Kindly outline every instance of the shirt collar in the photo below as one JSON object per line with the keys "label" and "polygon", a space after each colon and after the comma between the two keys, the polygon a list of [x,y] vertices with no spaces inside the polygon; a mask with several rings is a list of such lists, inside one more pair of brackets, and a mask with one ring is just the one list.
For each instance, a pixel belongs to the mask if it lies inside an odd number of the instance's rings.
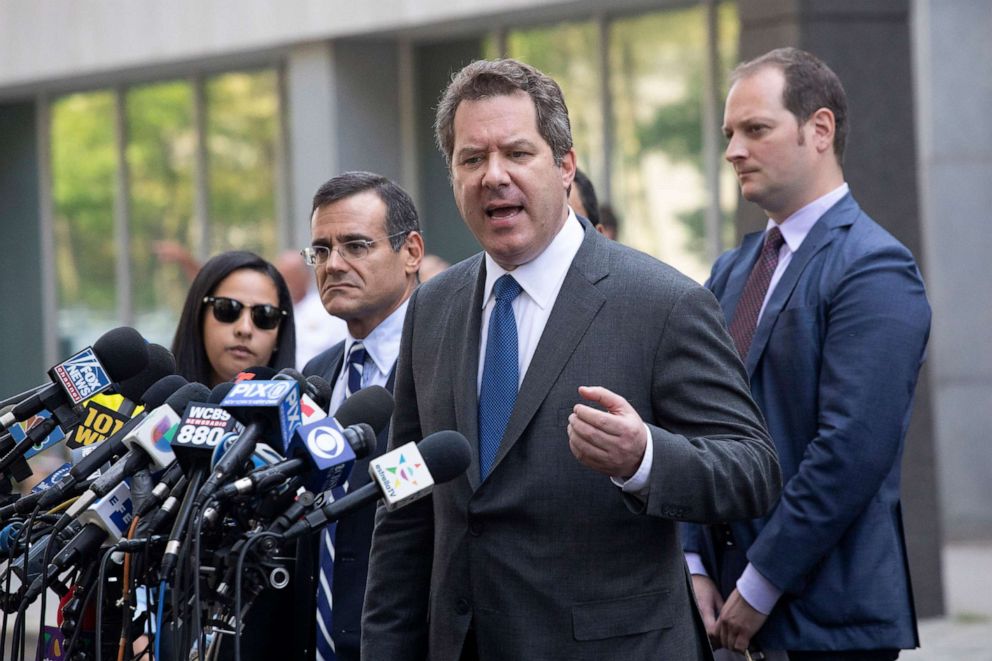
{"label": "shirt collar", "polygon": [[495,281],[504,274],[510,273],[526,293],[542,310],[553,304],[555,292],[579,249],[584,237],[584,231],[573,210],[569,207],[568,217],[556,236],[544,251],[531,261],[519,266],[511,272],[504,269],[496,263],[488,253],[485,254],[486,278],[483,299],[483,308],[491,298]]}
{"label": "shirt collar", "polygon": [[847,182],[808,204],[795,212],[780,223],[776,223],[770,218],[766,225],[766,231],[777,226],[781,232],[785,242],[792,253],[797,252],[800,246],[816,222],[834,205],[850,191]]}
{"label": "shirt collar", "polygon": [[[374,362],[380,373],[387,374],[395,364],[398,357],[402,330],[409,298],[407,298],[401,305],[369,333],[367,337],[361,340],[369,358]],[[357,340],[348,332],[346,340],[344,358],[347,359],[353,345]]]}

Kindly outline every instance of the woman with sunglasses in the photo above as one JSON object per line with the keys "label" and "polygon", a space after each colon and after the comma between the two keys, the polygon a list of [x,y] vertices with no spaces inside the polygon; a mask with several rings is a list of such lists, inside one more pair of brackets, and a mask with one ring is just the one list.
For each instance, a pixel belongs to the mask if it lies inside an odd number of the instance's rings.
{"label": "woman with sunglasses", "polygon": [[171,349],[176,357],[178,373],[191,381],[196,381],[211,387],[234,378],[241,370],[258,365],[267,365],[277,370],[295,365],[295,331],[291,299],[286,283],[274,266],[254,253],[243,251],[229,251],[215,256],[205,263],[190,286]]}

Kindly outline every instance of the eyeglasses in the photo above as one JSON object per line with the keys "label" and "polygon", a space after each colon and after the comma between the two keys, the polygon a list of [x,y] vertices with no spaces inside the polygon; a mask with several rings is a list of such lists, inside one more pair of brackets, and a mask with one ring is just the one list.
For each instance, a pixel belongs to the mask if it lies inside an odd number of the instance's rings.
{"label": "eyeglasses", "polygon": [[411,230],[405,230],[380,239],[372,240],[358,239],[341,243],[333,247],[321,245],[311,245],[299,251],[305,264],[312,267],[323,266],[329,258],[332,250],[337,252],[340,257],[349,262],[358,261],[366,258],[375,244],[408,234]]}
{"label": "eyeglasses", "polygon": [[226,297],[207,296],[203,298],[203,303],[211,306],[213,310],[213,316],[218,322],[227,324],[236,322],[240,318],[242,310],[246,307],[250,308],[250,314],[253,324],[261,330],[272,330],[278,327],[283,317],[287,316],[287,312],[275,306],[268,304],[262,304],[247,306],[239,300]]}

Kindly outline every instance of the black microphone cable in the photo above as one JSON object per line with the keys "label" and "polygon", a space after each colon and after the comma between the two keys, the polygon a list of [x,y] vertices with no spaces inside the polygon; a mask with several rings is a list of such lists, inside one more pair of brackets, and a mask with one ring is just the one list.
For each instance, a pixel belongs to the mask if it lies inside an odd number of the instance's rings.
{"label": "black microphone cable", "polygon": [[[11,649],[12,654],[11,658],[24,658],[26,642],[25,630],[26,624],[26,611],[29,604],[22,598],[15,619]],[[22,590],[27,590],[27,572],[33,525],[38,513],[38,508],[34,507],[25,525],[18,533],[16,537],[24,536],[24,549],[23,562],[25,569],[25,580]],[[47,565],[48,550],[51,546],[51,539],[45,554],[46,562],[42,565]],[[41,611],[44,615],[44,602]]]}
{"label": "black microphone cable", "polygon": [[116,549],[116,546],[109,546],[101,555],[99,566],[99,574],[98,585],[96,591],[95,636],[94,647],[97,659],[103,658],[102,622],[103,618],[104,594],[104,587],[106,583],[106,579],[107,567],[112,556]]}
{"label": "black microphone cable", "polygon": [[253,544],[266,537],[279,538],[276,533],[264,531],[249,536],[240,550],[238,556],[235,567],[234,604],[234,661],[241,661],[241,655],[240,642],[242,630],[242,578],[244,562],[248,552]]}
{"label": "black microphone cable", "polygon": [[[77,583],[77,592],[73,594],[75,598],[80,590],[84,592],[80,604],[78,616],[70,638],[66,645],[63,657],[73,659],[72,653],[78,643],[83,626],[82,625],[87,608],[96,594],[99,600],[102,596],[102,591],[104,579],[104,558],[101,558],[99,569],[95,576],[93,575],[94,565],[89,565],[84,572],[80,572],[80,577]],[[94,576],[99,582],[95,591],[90,586],[85,589],[81,586],[91,582]],[[97,609],[97,617],[100,615],[100,603],[98,600]],[[102,658],[98,650],[95,658]],[[63,627],[66,622],[63,618]],[[94,649],[99,650],[99,646]],[[96,633],[99,634],[99,628]]]}

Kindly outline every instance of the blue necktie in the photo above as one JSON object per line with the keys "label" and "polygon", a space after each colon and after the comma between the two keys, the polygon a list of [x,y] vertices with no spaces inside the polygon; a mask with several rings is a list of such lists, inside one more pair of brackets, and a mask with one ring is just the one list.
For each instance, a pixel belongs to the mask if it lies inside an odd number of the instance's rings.
{"label": "blue necktie", "polygon": [[495,283],[493,290],[496,300],[490,319],[479,400],[479,450],[480,476],[483,481],[492,468],[516,400],[519,385],[518,340],[516,323],[511,303],[521,291],[521,287],[511,275],[501,276]]}
{"label": "blue necktie", "polygon": [[362,388],[362,381],[365,361],[367,353],[362,341],[357,341],[352,344],[349,354],[346,367],[347,371],[347,378],[346,397],[350,396]]}
{"label": "blue necktie", "polygon": [[[316,655],[317,661],[335,661],[336,657],[333,635],[333,616],[332,612],[333,574],[335,551],[334,547],[336,527],[336,523],[332,522],[326,525],[321,535],[319,558],[319,578],[317,594],[317,628]],[[367,353],[362,342],[357,340],[351,347],[345,367],[347,376],[346,398],[361,389],[365,361]],[[347,492],[347,483],[342,487],[337,487],[331,492],[329,501],[334,501],[342,497]]]}

